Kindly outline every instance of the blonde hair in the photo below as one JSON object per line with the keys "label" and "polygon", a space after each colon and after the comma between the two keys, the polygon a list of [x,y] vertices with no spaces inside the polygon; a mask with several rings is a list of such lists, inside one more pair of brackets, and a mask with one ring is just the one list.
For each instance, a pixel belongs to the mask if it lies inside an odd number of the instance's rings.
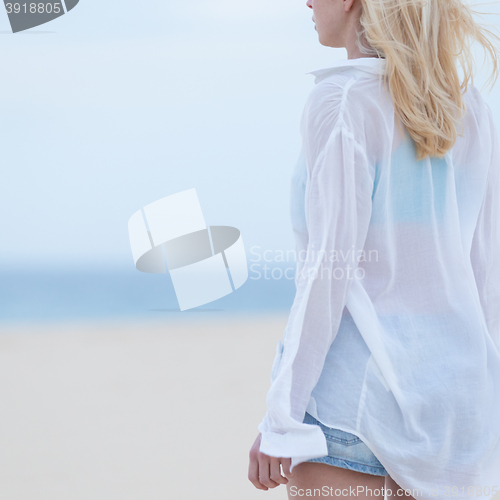
{"label": "blonde hair", "polygon": [[[386,76],[395,111],[415,142],[418,161],[428,156],[442,157],[455,144],[458,132],[456,127],[465,115],[466,109],[462,92],[466,92],[469,79],[473,85],[473,59],[470,39],[478,41],[491,56],[494,68],[488,81],[494,77],[492,88],[498,76],[497,56],[500,50],[487,38],[486,33],[499,40],[498,36],[473,19],[473,13],[482,14],[473,10],[462,0],[361,0],[362,6],[360,20],[361,30],[357,32],[356,42],[361,52],[386,59]],[[457,58],[463,68],[464,78],[461,83],[457,69]],[[365,39],[370,47],[362,44]]]}

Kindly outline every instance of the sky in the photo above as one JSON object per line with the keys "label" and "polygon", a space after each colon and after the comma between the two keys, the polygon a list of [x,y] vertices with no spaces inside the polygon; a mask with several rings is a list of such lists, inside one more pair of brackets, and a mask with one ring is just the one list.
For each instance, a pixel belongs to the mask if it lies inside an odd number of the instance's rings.
{"label": "sky", "polygon": [[[189,0],[184,2],[163,1],[82,0],[74,9],[58,19],[25,32],[12,34],[5,10],[0,6],[1,115],[0,120],[1,173],[0,190],[0,270],[22,269],[126,268],[134,265],[128,237],[128,219],[143,206],[169,195],[195,187],[207,224],[238,227],[249,258],[257,253],[275,256],[295,248],[289,213],[290,178],[300,150],[299,121],[305,101],[314,84],[314,77],[306,73],[347,57],[346,49],[320,46],[306,1]],[[493,92],[481,91],[498,121],[500,117],[500,78]],[[489,75],[489,62],[480,70],[483,53],[479,50],[478,71],[474,83],[480,90]],[[476,4],[479,10],[500,13],[498,3]],[[498,29],[500,22],[498,15],[482,18]]]}

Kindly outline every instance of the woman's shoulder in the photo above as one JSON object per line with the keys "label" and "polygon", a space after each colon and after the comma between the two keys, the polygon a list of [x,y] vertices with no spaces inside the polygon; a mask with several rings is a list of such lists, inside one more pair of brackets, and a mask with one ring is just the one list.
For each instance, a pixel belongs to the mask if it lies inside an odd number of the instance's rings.
{"label": "woman's shoulder", "polygon": [[315,103],[317,102],[322,104],[335,103],[341,100],[347,87],[353,84],[356,79],[356,75],[351,71],[347,71],[345,72],[337,72],[331,73],[319,79],[316,77],[315,83],[310,92],[308,98],[308,103]]}
{"label": "woman's shoulder", "polygon": [[306,102],[302,118],[301,128],[317,129],[321,127],[331,131],[338,127],[348,131],[350,136],[365,148],[369,148],[370,139],[366,136],[377,136],[379,141],[383,141],[385,137],[390,138],[391,121],[394,114],[389,91],[377,75],[356,72],[354,67],[341,71],[335,71],[321,77],[311,90]]}
{"label": "woman's shoulder", "polygon": [[301,127],[314,128],[321,128],[326,127],[332,129],[337,125],[342,123],[348,86],[354,82],[354,76],[345,72],[339,73],[331,74],[317,82],[311,90],[306,100],[302,117]]}

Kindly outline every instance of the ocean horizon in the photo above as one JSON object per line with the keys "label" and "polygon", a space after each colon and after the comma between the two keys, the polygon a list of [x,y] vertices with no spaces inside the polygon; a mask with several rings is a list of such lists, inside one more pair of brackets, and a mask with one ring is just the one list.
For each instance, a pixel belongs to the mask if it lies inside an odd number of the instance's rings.
{"label": "ocean horizon", "polygon": [[133,267],[113,270],[86,268],[71,269],[0,270],[0,326],[22,323],[45,323],[102,320],[166,320],[198,316],[202,313],[220,316],[285,313],[290,311],[296,291],[294,279],[295,262],[266,262],[267,270],[259,263],[249,263],[249,277],[243,285],[231,293],[212,302],[184,311],[180,310],[169,273],[161,274],[143,273]]}

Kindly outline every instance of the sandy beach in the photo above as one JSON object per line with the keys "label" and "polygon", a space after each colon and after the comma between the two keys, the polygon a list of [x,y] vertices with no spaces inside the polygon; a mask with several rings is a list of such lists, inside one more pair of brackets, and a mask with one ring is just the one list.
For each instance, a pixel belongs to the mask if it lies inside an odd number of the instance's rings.
{"label": "sandy beach", "polygon": [[195,319],[158,322],[65,324],[50,326],[0,326],[0,500],[116,500],[197,499],[238,500],[286,498],[286,488],[282,486],[266,491],[257,490],[247,479],[248,452],[258,432],[257,427],[265,413],[265,396],[270,384],[269,378],[277,340],[281,338],[287,321],[287,315],[220,319],[204,314]]}

